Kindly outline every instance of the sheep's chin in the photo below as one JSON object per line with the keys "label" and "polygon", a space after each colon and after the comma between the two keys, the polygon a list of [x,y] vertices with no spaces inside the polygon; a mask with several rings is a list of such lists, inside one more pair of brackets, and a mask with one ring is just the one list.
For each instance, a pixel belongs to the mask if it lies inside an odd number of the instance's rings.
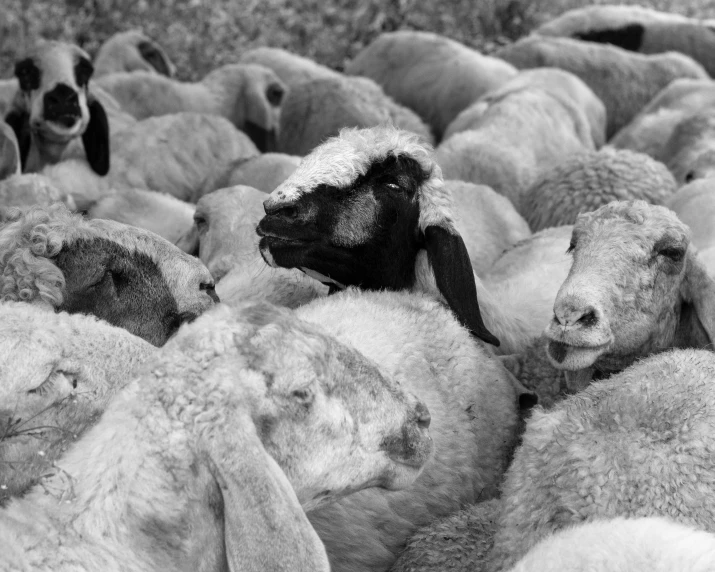
{"label": "sheep's chin", "polygon": [[51,121],[44,121],[38,124],[35,131],[40,138],[49,142],[61,143],[65,143],[77,137],[83,133],[85,127],[85,123],[82,119],[82,117],[78,117],[76,122],[70,127]]}
{"label": "sheep's chin", "polygon": [[422,472],[423,465],[417,466],[400,462],[394,462],[389,472],[383,479],[380,486],[388,490],[401,490],[410,487]]}
{"label": "sheep's chin", "polygon": [[561,370],[568,370],[572,371],[585,370],[591,368],[595,363],[610,347],[610,342],[599,346],[588,347],[578,346],[574,346],[558,341],[550,340],[547,347],[547,356],[554,367]]}

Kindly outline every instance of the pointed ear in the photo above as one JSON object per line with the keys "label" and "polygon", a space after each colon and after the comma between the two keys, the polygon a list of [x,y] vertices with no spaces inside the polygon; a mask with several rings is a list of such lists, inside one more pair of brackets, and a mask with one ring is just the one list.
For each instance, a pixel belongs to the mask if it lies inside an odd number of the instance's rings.
{"label": "pointed ear", "polygon": [[691,246],[688,250],[686,257],[686,271],[681,290],[681,295],[684,302],[678,327],[678,338],[685,342],[685,347],[705,347],[715,343],[715,280],[708,273]]}
{"label": "pointed ear", "polygon": [[19,145],[14,130],[6,123],[0,121],[0,180],[8,178],[15,174],[21,173],[21,159]]}
{"label": "pointed ear", "polygon": [[461,236],[455,231],[440,225],[429,225],[424,230],[425,246],[438,288],[459,321],[464,326],[474,335],[480,339],[492,345],[499,346],[500,342],[486,327],[483,322],[478,304],[476,286],[472,267],[466,246]]}
{"label": "pointed ear", "polygon": [[[306,516],[287,478],[276,462],[265,450],[247,413],[243,413],[242,427],[223,427],[221,431],[216,431],[207,445],[210,469],[220,488],[223,501],[224,531],[224,543],[229,571],[234,572],[257,572],[267,570],[307,570],[330,571],[324,546]],[[229,417],[238,417],[237,413]]]}
{"label": "pointed ear", "polygon": [[105,111],[99,100],[90,95],[88,97],[88,105],[90,116],[90,120],[86,130],[82,135],[82,139],[87,159],[90,166],[98,175],[104,176],[109,172],[110,166],[110,143],[109,122]]}
{"label": "pointed ear", "polygon": [[200,245],[198,228],[196,224],[193,224],[189,230],[176,241],[175,245],[180,249],[188,254],[198,257],[199,255],[199,249]]}
{"label": "pointed ear", "polygon": [[19,159],[21,163],[21,170],[24,170],[31,143],[31,135],[29,119],[29,113],[23,109],[14,106],[5,117],[5,121],[12,129],[17,140],[19,152]]}

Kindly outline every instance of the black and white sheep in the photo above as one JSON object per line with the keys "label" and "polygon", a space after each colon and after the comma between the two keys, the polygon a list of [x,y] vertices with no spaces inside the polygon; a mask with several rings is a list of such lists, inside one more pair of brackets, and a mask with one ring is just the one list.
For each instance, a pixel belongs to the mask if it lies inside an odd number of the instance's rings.
{"label": "black and white sheep", "polygon": [[122,72],[145,71],[157,73],[171,78],[175,72],[175,67],[162,47],[156,42],[147,36],[140,30],[135,29],[114,34],[101,45],[94,59],[95,77]]}

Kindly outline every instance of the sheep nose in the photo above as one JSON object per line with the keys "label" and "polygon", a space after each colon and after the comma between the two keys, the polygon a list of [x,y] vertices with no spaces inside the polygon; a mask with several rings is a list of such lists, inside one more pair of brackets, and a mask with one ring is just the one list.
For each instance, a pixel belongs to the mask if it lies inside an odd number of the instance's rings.
{"label": "sheep nose", "polygon": [[268,198],[263,204],[266,215],[281,217],[290,220],[297,218],[298,214],[298,210],[293,204],[275,204]]}
{"label": "sheep nose", "polygon": [[579,307],[568,303],[557,305],[554,309],[554,320],[559,326],[566,327],[576,325],[584,327],[592,327],[598,325],[600,313],[593,305],[587,305]]}
{"label": "sheep nose", "polygon": [[417,426],[423,429],[428,429],[430,425],[431,421],[431,416],[428,408],[421,402],[417,404],[415,409],[417,416]]}
{"label": "sheep nose", "polygon": [[56,85],[53,89],[44,94],[43,100],[44,106],[44,110],[43,115],[46,120],[60,120],[64,125],[72,121],[72,125],[81,114],[77,91],[66,85],[61,83]]}

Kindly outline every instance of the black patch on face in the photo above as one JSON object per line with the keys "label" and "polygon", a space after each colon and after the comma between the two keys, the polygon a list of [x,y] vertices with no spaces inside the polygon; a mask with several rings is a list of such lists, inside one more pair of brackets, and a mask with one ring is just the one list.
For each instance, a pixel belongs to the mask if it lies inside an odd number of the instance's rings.
{"label": "black patch on face", "polygon": [[92,314],[116,326],[123,328],[157,346],[163,345],[182,323],[195,317],[180,315],[176,302],[160,270],[152,259],[144,253],[134,252],[108,239],[97,238],[78,240],[70,245],[65,245],[55,259],[55,263],[64,275],[66,283],[64,302],[58,309],[72,313]]}
{"label": "black patch on face", "polygon": [[158,73],[167,77],[171,75],[170,71],[170,67],[163,53],[153,42],[147,41],[142,41],[136,46],[142,58],[154,68]]}
{"label": "black patch on face", "polygon": [[86,88],[94,71],[93,66],[89,60],[83,57],[80,57],[74,69],[76,84],[82,88]]}
{"label": "black patch on face", "polygon": [[642,46],[645,29],[643,25],[639,24],[630,24],[619,28],[596,30],[574,34],[572,38],[591,42],[609,44],[631,51],[638,52]]}
{"label": "black patch on face", "polygon": [[43,119],[59,123],[67,127],[72,127],[81,117],[81,112],[78,95],[74,89],[63,83],[58,83],[54,88],[43,95]]}
{"label": "black patch on face", "polygon": [[265,95],[269,103],[274,107],[279,107],[282,103],[285,91],[282,86],[276,83],[272,83],[267,87]]}
{"label": "black patch on face", "polygon": [[[258,225],[257,232],[261,237],[260,248],[268,247],[276,263],[285,268],[305,267],[327,276],[343,284],[359,286],[366,289],[384,289],[400,290],[410,287],[414,282],[415,259],[421,246],[418,234],[419,206],[416,194],[418,188],[430,177],[413,158],[402,156],[390,156],[374,164],[348,188],[340,189],[323,185],[302,196],[293,204],[266,210],[267,214]],[[352,202],[371,192],[377,203],[368,238],[360,244],[345,246],[334,243],[337,225]]]}
{"label": "black patch on face", "polygon": [[248,120],[244,124],[244,131],[262,153],[273,152],[277,150],[277,138],[275,130],[268,130]]}
{"label": "black patch on face", "polygon": [[38,89],[40,85],[40,77],[41,73],[39,69],[35,64],[32,58],[26,58],[26,59],[19,61],[15,64],[14,72],[19,82],[20,88],[23,92],[30,92]]}

